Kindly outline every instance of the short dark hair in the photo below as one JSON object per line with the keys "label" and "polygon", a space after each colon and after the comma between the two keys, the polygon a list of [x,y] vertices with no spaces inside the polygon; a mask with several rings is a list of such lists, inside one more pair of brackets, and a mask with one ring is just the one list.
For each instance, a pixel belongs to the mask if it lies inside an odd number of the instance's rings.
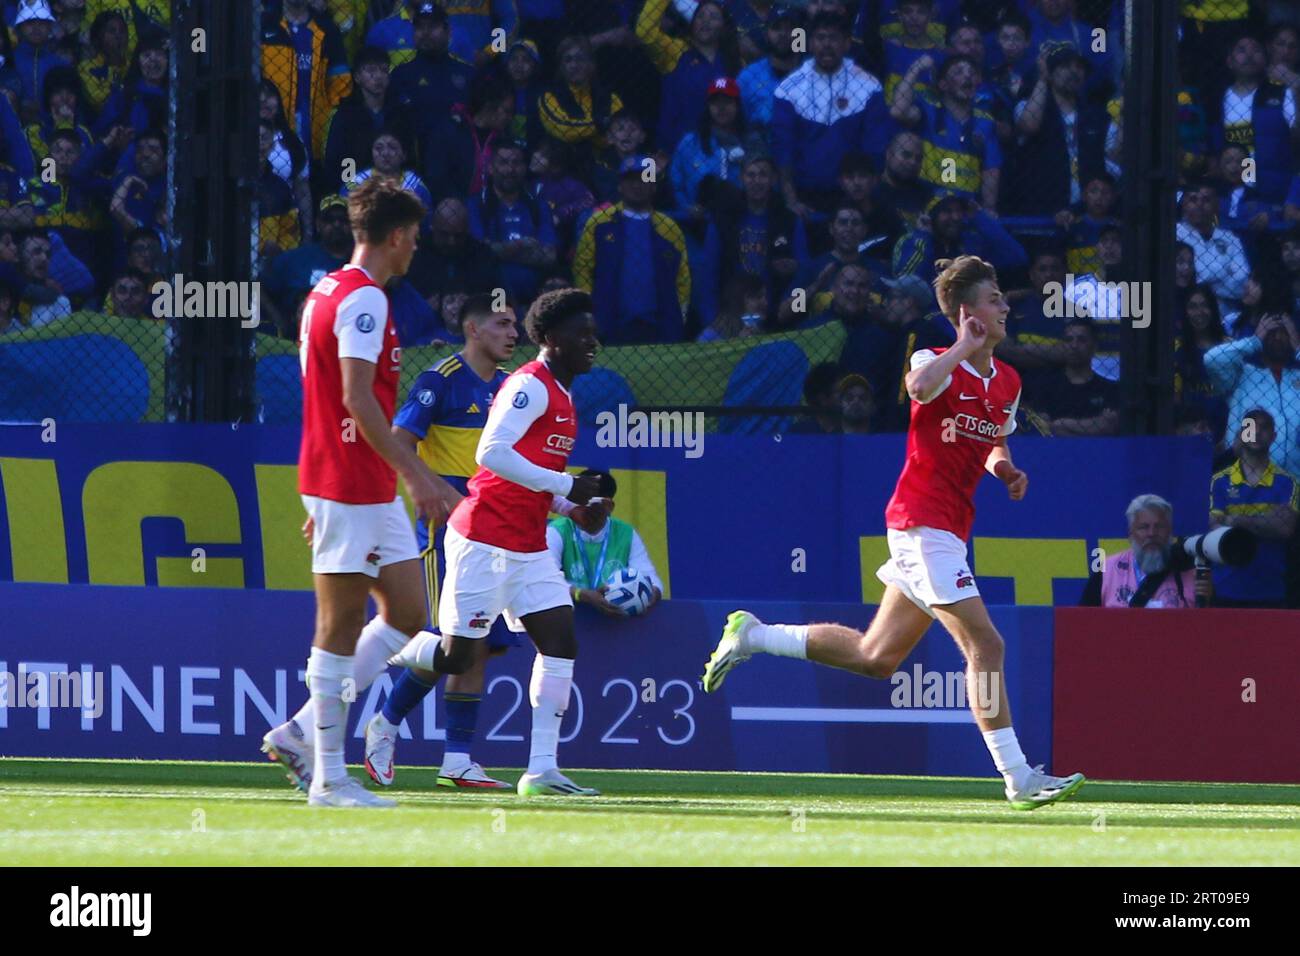
{"label": "short dark hair", "polygon": [[1086,317],[1076,316],[1066,320],[1063,326],[1064,331],[1072,327],[1081,327],[1086,330],[1091,340],[1095,343],[1097,340],[1097,332],[1095,324],[1092,320]]}
{"label": "short dark hair", "polygon": [[488,106],[514,96],[514,92],[508,80],[495,73],[486,73],[471,82],[468,104],[470,116],[476,115]]}
{"label": "short dark hair", "polygon": [[805,403],[809,405],[815,405],[818,398],[829,393],[833,393],[838,382],[842,376],[841,370],[836,362],[826,361],[813,366],[806,375],[803,385],[802,392]]}
{"label": "short dark hair", "polygon": [[614,498],[617,492],[617,483],[613,475],[606,471],[588,468],[579,473],[579,477],[594,477],[598,479],[598,490],[595,497]]}
{"label": "short dark hair", "polygon": [[836,11],[822,11],[813,16],[809,22],[808,31],[810,35],[822,29],[834,29],[847,37],[850,32],[849,23],[845,17]]}
{"label": "short dark hair", "polygon": [[[494,293],[476,293],[468,296],[462,306],[461,313],[462,322],[481,317],[485,318],[490,316],[505,313],[497,310],[493,307],[497,297]],[[511,307],[507,302],[507,308]]]}
{"label": "short dark hair", "polygon": [[128,266],[119,271],[112,281],[112,285],[123,278],[129,278],[139,281],[144,286],[147,292],[149,285],[149,277],[137,268]]}
{"label": "short dark hair", "polygon": [[878,175],[878,171],[875,162],[869,155],[859,152],[848,152],[841,159],[838,170],[838,176],[842,177],[855,174]]}
{"label": "short dark hair", "polygon": [[162,129],[155,127],[149,127],[139,132],[135,138],[135,143],[138,144],[147,139],[154,139],[158,141],[162,149],[166,150],[167,146],[167,138],[166,134]]}
{"label": "short dark hair", "polygon": [[524,322],[526,331],[531,341],[540,347],[544,345],[547,336],[551,331],[571,317],[594,311],[591,295],[583,290],[574,288],[567,288],[543,293],[534,301],[528,310]]}
{"label": "short dark hair", "polygon": [[59,141],[66,141],[71,142],[79,148],[83,146],[83,142],[80,136],[74,129],[66,128],[61,128],[52,133],[49,139],[50,146]]}
{"label": "short dark hair", "polygon": [[389,178],[381,176],[371,176],[348,195],[349,224],[358,241],[369,244],[381,244],[396,230],[418,223],[424,218],[426,210],[423,203],[417,196]]}
{"label": "short dark hair", "polygon": [[953,68],[964,63],[968,65],[979,74],[981,69],[974,59],[966,55],[958,54],[947,58],[939,69],[936,78],[936,83],[941,82],[946,78]]}
{"label": "short dark hair", "polygon": [[382,65],[386,72],[389,71],[390,63],[388,55],[384,50],[374,46],[366,46],[359,51],[353,70],[354,74],[360,72],[364,67],[374,65]]}
{"label": "short dark hair", "polygon": [[1276,428],[1276,421],[1274,415],[1268,410],[1264,408],[1256,406],[1245,412],[1242,417],[1243,422],[1247,420],[1252,420],[1267,419],[1270,426]]}
{"label": "short dark hair", "polygon": [[1027,17],[1014,8],[1011,8],[998,22],[996,26],[996,31],[1000,31],[1003,27],[1010,26],[1020,29],[1028,38],[1032,31],[1032,25]]}

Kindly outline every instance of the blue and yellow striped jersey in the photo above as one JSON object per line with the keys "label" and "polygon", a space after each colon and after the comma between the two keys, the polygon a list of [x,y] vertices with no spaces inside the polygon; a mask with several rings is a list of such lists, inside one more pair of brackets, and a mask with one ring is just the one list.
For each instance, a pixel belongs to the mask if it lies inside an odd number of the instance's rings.
{"label": "blue and yellow striped jersey", "polygon": [[[1300,512],[1300,488],[1290,474],[1271,462],[1257,483],[1252,486],[1246,480],[1239,461],[1213,475],[1210,492],[1210,511],[1221,518],[1230,515],[1263,515],[1278,505],[1283,505]],[[1285,597],[1286,543],[1275,539],[1259,538],[1255,557],[1248,565],[1236,567],[1226,566],[1215,567],[1213,575],[1216,596],[1241,601],[1277,601]]]}
{"label": "blue and yellow striped jersey", "polygon": [[476,469],[475,452],[479,438],[486,424],[490,402],[508,374],[498,367],[490,381],[483,381],[468,364],[460,352],[445,359],[420,374],[413,385],[406,401],[394,418],[394,423],[420,438],[416,451],[431,470],[443,477],[463,494],[467,493],[467,482]]}

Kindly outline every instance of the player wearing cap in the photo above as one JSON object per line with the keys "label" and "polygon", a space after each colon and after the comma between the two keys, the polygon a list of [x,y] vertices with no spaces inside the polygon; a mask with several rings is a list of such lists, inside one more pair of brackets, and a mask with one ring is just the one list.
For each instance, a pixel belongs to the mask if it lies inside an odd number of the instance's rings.
{"label": "player wearing cap", "polygon": [[[414,252],[423,206],[416,197],[384,179],[374,179],[355,191],[349,201],[349,219],[357,242],[349,265],[324,277],[309,294],[301,319],[300,354],[304,401],[298,483],[312,538],[312,566],[317,605],[315,637],[307,666],[310,700],[294,718],[266,734],[262,749],[289,769],[292,778],[308,791],[309,805],[387,807],[395,804],[371,794],[345,772],[344,745],[349,702],[383,670],[385,659],[400,649],[425,621],[422,581],[414,533],[395,485],[400,474],[419,514],[433,518],[445,513],[444,495],[435,478],[413,450],[397,442],[390,433],[402,353],[383,286],[391,277],[405,274]],[[373,595],[381,613],[363,627],[368,600]],[[302,746],[304,723],[314,730],[315,746]]]}
{"label": "player wearing cap", "polygon": [[559,567],[551,560],[546,541],[546,517],[552,509],[567,511],[558,497],[583,506],[599,490],[598,478],[568,475],[564,470],[577,435],[576,413],[569,390],[575,377],[590,370],[598,344],[590,295],[574,288],[541,294],[528,310],[524,327],[541,350],[539,357],[516,370],[498,390],[474,456],[479,468],[468,484],[468,493],[451,515],[445,537],[446,573],[439,599],[438,622],[444,636],[420,635],[392,660],[405,667],[444,671],[443,658],[472,660],[477,645],[503,613],[511,630],[527,632],[537,649],[530,686],[532,729],[528,769],[516,786],[520,795],[597,795],[597,791],[579,786],[559,772],[556,761],[560,723],[568,704],[577,649],[571,593]]}
{"label": "player wearing cap", "polygon": [[954,639],[967,660],[967,687],[974,716],[1005,785],[1006,796],[1016,809],[1032,809],[1067,797],[1085,782],[1082,774],[1056,778],[1028,765],[1012,726],[1003,670],[1004,644],[989,616],[967,562],[967,540],[974,517],[973,494],[985,471],[1004,482],[1013,501],[1023,499],[1029,479],[1012,461],[1005,439],[1014,430],[1021,383],[1014,369],[993,357],[994,347],[1005,338],[1006,307],[992,266],[975,256],[936,262],[939,274],[934,283],[939,305],[959,334],[951,348],[917,350],[905,383],[913,404],[905,464],[885,514],[890,556],[876,574],[886,586],[881,605],[865,634],[837,624],[766,625],[747,611],[733,611],[703,676],[705,692],[716,691],[733,668],[757,652],[800,658],[882,679],[890,677],[937,618]]}

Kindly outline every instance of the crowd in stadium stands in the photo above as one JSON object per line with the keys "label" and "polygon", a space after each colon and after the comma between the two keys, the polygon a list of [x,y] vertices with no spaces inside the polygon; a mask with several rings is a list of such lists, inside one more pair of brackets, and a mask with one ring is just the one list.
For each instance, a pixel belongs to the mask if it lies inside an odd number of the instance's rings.
{"label": "crowd in stadium stands", "polygon": [[[811,414],[793,420],[804,433],[898,431],[908,425],[908,399],[900,384],[913,352],[954,339],[930,289],[936,259],[972,252],[994,263],[1013,309],[1000,355],[1022,372],[1026,433],[1079,436],[1117,434],[1121,428],[1120,315],[1097,292],[1103,283],[1124,282],[1122,128],[1123,3],[1097,0],[267,0],[262,45],[260,243],[270,328],[292,339],[306,291],[351,252],[342,196],[373,174],[397,177],[428,204],[424,239],[408,276],[390,289],[403,344],[456,343],[465,295],[501,289],[520,313],[541,290],[573,283],[592,292],[604,345],[716,341],[837,325],[844,335],[837,361],[812,368],[803,389]],[[1300,475],[1300,335],[1300,168],[1296,159],[1300,7],[1271,0],[1181,0],[1176,421],[1181,432],[1213,435],[1221,467],[1242,455],[1236,427],[1250,409],[1271,415],[1275,468]],[[1254,489],[1273,474],[1253,467],[1232,476]]]}
{"label": "crowd in stadium stands", "polygon": [[42,327],[82,309],[141,318],[149,317],[150,287],[163,269],[166,222],[166,177],[170,3],[159,0],[12,0],[2,5],[6,29],[0,29],[0,247],[0,334]]}
{"label": "crowd in stadium stands", "polygon": [[[1050,284],[1082,293],[1123,279],[1121,131],[1122,3],[1089,0],[267,0],[262,35],[260,241],[269,328],[292,339],[302,301],[315,281],[350,255],[343,196],[372,174],[397,177],[429,205],[423,242],[409,275],[391,288],[396,320],[405,344],[459,342],[458,310],[466,295],[501,288],[520,312],[542,289],[574,283],[593,292],[602,341],[608,345],[720,340],[837,324],[845,335],[834,378],[814,370],[805,389],[809,402],[838,402],[841,378],[869,391],[854,430],[904,429],[909,409],[899,384],[913,350],[953,340],[929,287],[935,259],[973,252],[995,263],[1014,310],[1002,354],[1026,380],[1023,422],[1044,435],[1106,435],[1120,430],[1119,315],[1062,307]],[[1265,0],[1185,0],[1183,7],[1179,138],[1183,149],[1179,242],[1178,420],[1181,431],[1212,433],[1226,452],[1229,410],[1263,404],[1277,417],[1283,467],[1300,468],[1300,403],[1272,402],[1234,368],[1258,368],[1283,347],[1265,348],[1258,321],[1300,306],[1300,185],[1292,146],[1300,62],[1295,9]],[[803,418],[800,429],[831,431],[848,427],[839,414]]]}

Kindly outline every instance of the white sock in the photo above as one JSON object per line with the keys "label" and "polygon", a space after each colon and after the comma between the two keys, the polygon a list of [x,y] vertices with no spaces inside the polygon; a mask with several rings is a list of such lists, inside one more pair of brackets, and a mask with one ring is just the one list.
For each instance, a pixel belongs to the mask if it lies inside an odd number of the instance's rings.
{"label": "white sock", "polygon": [[386,622],[377,614],[363,629],[358,640],[355,655],[355,677],[358,694],[368,688],[378,676],[387,670],[387,660],[402,650],[411,637]]}
{"label": "white sock", "polygon": [[989,731],[984,731],[982,735],[995,763],[997,769],[1012,788],[1018,790],[1022,788],[1032,771],[1021,748],[1013,727],[1007,727]]}
{"label": "white sock", "polygon": [[397,737],[399,732],[399,727],[391,723],[384,715],[382,709],[376,712],[372,719],[377,725],[381,732]]}
{"label": "white sock", "polygon": [[535,659],[529,689],[530,701],[532,705],[532,725],[527,773],[540,773],[557,768],[557,756],[559,729],[570,695],[574,665],[574,660],[545,656],[538,653]]}
{"label": "white sock", "polygon": [[809,625],[771,624],[760,624],[750,627],[746,633],[744,642],[750,653],[764,653],[801,659],[807,659],[806,644]]}
{"label": "white sock", "polygon": [[[367,689],[377,676],[385,670],[387,659],[402,649],[411,638],[387,623],[377,614],[362,630],[356,649],[352,676],[356,683],[355,689],[358,694]],[[308,699],[293,718],[302,732],[304,743],[310,746],[315,744],[315,723],[312,697],[310,693]]]}
{"label": "white sock", "polygon": [[348,702],[343,699],[346,682],[353,678],[353,657],[334,654],[313,646],[307,668],[316,718],[315,739],[314,780],[328,783],[337,781],[346,776],[344,756]]}
{"label": "white sock", "polygon": [[442,635],[436,634],[426,630],[422,630],[409,640],[415,660],[420,668],[432,671],[437,670],[434,666],[434,657],[442,642]]}
{"label": "white sock", "polygon": [[440,772],[458,772],[469,767],[471,762],[469,754],[467,753],[451,751],[445,751],[443,760],[440,768]]}

